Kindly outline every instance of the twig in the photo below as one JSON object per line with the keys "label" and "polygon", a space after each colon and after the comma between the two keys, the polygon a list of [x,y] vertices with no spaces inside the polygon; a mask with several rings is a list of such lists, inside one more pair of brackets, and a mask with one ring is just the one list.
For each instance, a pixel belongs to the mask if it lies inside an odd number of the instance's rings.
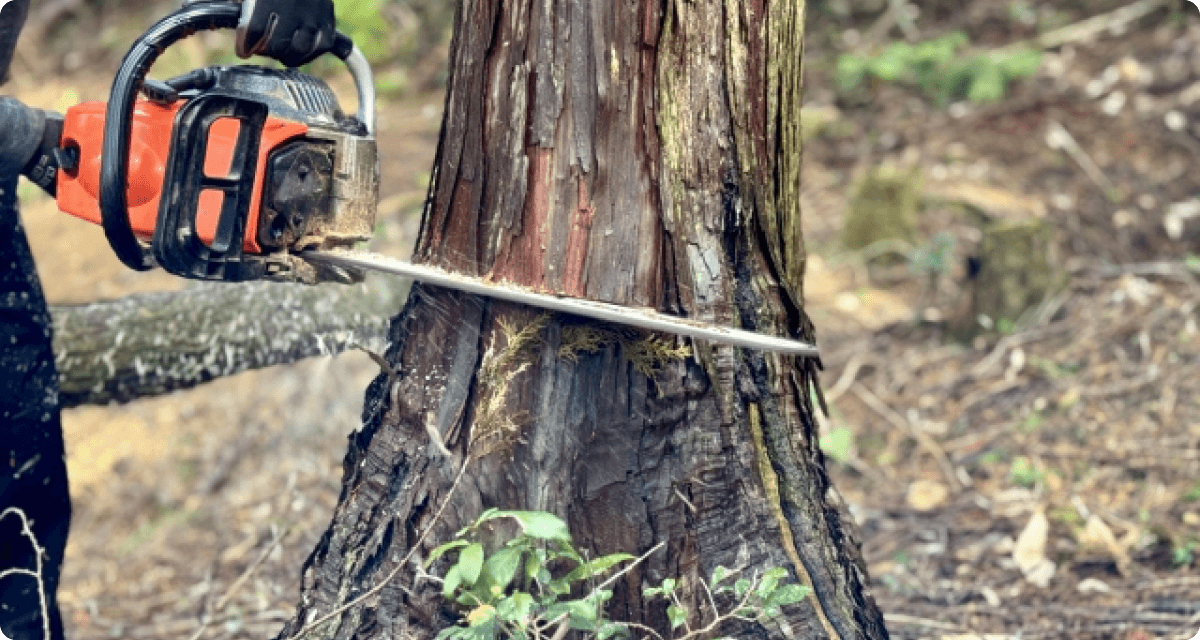
{"label": "twig", "polygon": [[908,41],[915,42],[920,39],[920,34],[909,14],[908,3],[904,0],[888,0],[888,8],[872,26],[867,30],[867,40],[876,41],[883,39],[893,27],[899,27]]}
{"label": "twig", "polygon": [[1007,352],[1011,348],[1033,342],[1062,333],[1070,332],[1074,328],[1064,323],[1060,323],[1053,325],[1049,325],[1033,330],[1018,334],[1012,334],[1000,339],[991,352],[972,368],[970,375],[977,379],[987,374],[990,369],[997,365]]}
{"label": "twig", "polygon": [[[1032,41],[1038,47],[1048,49],[1093,38],[1106,30],[1122,28],[1129,23],[1140,19],[1167,4],[1166,0],[1141,0],[1106,13],[1098,15],[1042,34]],[[1019,46],[1029,46],[1030,41],[1010,44],[1003,49],[1010,49]]]}
{"label": "twig", "polygon": [[1084,172],[1104,194],[1107,199],[1114,200],[1118,189],[1107,177],[1099,166],[1082,148],[1066,128],[1055,120],[1050,120],[1046,140],[1049,148],[1065,151],[1082,168]]}
{"label": "twig", "polygon": [[962,488],[961,483],[954,471],[953,467],[945,453],[937,443],[927,434],[919,430],[906,419],[893,410],[873,393],[860,383],[856,383],[851,387],[851,391],[870,408],[914,439],[928,452],[932,455],[953,492],[958,493]]}
{"label": "twig", "polygon": [[601,590],[609,586],[618,579],[626,574],[635,567],[641,563],[652,554],[662,548],[667,543],[664,541],[637,558],[619,572],[610,577],[595,588],[589,596],[589,598],[595,595]]}
{"label": "twig", "polygon": [[834,385],[826,395],[826,400],[829,405],[834,404],[851,386],[855,382],[857,374],[863,365],[865,360],[863,351],[858,351],[851,359],[844,368],[838,379]]}
{"label": "twig", "polygon": [[[556,620],[558,626],[550,640],[563,640],[570,629],[570,619],[568,613],[562,613]],[[552,621],[551,625],[555,623]]]}
{"label": "twig", "polygon": [[206,573],[204,581],[204,591],[201,597],[201,610],[199,614],[200,626],[189,640],[198,640],[211,623],[217,610],[214,606],[213,593],[215,577],[220,565],[220,558],[221,554],[217,554]]}
{"label": "twig", "polygon": [[673,487],[674,492],[679,499],[685,504],[692,513],[696,513],[698,510],[694,505],[677,487]]}
{"label": "twig", "polygon": [[292,638],[300,638],[311,632],[321,625],[348,610],[374,596],[398,576],[411,558],[440,520],[464,474],[471,459],[467,457],[464,461],[450,488],[430,523],[428,527],[423,531],[404,557],[390,573],[376,585],[358,597],[347,603],[338,607],[304,627]]}
{"label": "twig", "polygon": [[958,631],[962,629],[959,626],[933,620],[897,613],[885,613],[884,618],[889,623],[917,626],[946,631]]}
{"label": "twig", "polygon": [[216,607],[217,611],[223,610],[228,601],[233,597],[242,586],[257,570],[286,536],[290,534],[293,528],[289,527],[282,532],[272,537],[273,539],[264,551],[260,555],[231,585],[217,602]]}
{"label": "twig", "polygon": [[21,521],[21,534],[28,539],[34,551],[35,570],[21,569],[10,569],[0,572],[0,580],[12,576],[23,576],[32,577],[36,583],[43,629],[43,639],[47,640],[51,638],[49,609],[43,575],[43,562],[42,558],[45,551],[40,545],[32,530],[26,513],[21,509],[12,506],[0,513],[0,521],[12,514]]}

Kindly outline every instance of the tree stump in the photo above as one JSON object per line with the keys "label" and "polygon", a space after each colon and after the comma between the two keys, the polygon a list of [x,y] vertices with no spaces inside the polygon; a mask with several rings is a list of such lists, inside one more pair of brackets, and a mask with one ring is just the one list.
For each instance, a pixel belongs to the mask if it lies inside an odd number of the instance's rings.
{"label": "tree stump", "polygon": [[963,332],[968,338],[983,330],[1012,331],[1024,313],[1039,304],[1061,284],[1054,258],[1053,228],[1043,220],[1030,219],[1021,221],[1001,222],[985,227],[978,251],[978,270],[970,285],[970,310],[963,322]]}

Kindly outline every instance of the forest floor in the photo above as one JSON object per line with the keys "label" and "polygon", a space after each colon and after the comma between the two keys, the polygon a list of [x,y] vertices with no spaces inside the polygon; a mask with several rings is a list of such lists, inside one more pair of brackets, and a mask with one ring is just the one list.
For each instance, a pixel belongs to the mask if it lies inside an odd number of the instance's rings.
{"label": "forest floor", "polygon": [[[824,7],[859,4],[831,2],[811,10],[806,102],[822,123],[805,148],[804,214],[809,255],[806,306],[818,328],[830,414],[822,426],[831,473],[860,527],[875,594],[894,638],[1191,638],[1200,626],[1200,305],[1200,205],[1200,129],[1200,16],[1184,1],[1046,53],[1034,77],[1013,83],[1003,101],[938,107],[912,91],[879,83],[850,100],[833,80],[836,56],[875,37],[879,12],[838,16]],[[60,598],[71,638],[265,638],[292,615],[302,562],[326,527],[338,495],[346,438],[359,424],[363,390],[378,370],[365,354],[351,353],[230,377],[196,389],[120,406],[76,408],[64,414],[75,514]],[[974,284],[963,265],[978,250],[982,222],[942,197],[923,197],[916,218],[920,248],[939,236],[953,238],[947,268],[933,274],[899,263],[881,267],[840,246],[847,195],[858,177],[883,164],[913,169],[926,194],[973,193],[1010,217],[1042,220],[1053,229],[1061,286],[1007,330],[960,342],[951,337]],[[111,256],[100,230],[59,213],[28,189],[23,214],[51,303],[75,304],[185,285],[163,274],[128,272]],[[380,249],[403,257],[411,245],[440,122],[442,97],[434,91],[385,100],[381,107],[384,199]],[[922,2],[920,39],[963,28],[977,46],[998,47],[1037,34],[1014,17],[1015,5],[1068,23],[1133,2],[978,3]],[[39,106],[62,108],[80,99],[102,99],[109,66],[64,64],[65,56],[16,67],[7,91]],[[1079,145],[1074,156],[1046,137],[1058,125]]]}

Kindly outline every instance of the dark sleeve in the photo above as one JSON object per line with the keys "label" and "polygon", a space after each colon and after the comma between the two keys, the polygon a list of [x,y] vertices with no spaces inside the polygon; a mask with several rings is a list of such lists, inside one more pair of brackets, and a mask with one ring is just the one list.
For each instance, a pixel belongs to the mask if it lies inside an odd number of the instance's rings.
{"label": "dark sleeve", "polygon": [[[59,408],[58,381],[51,344],[51,321],[16,207],[16,176],[0,177],[0,513],[19,508],[32,522],[33,532],[44,552],[41,569],[52,640],[62,640],[62,622],[55,598],[70,520],[70,506]],[[0,579],[0,628],[15,638],[42,638],[43,621],[36,581],[26,578]],[[14,568],[33,569],[37,566],[33,548],[21,531],[19,519],[12,514],[0,519],[0,572]]]}
{"label": "dark sleeve", "polygon": [[19,34],[25,21],[28,10],[29,0],[12,0],[4,4],[0,12],[0,85],[4,84],[8,76],[8,71]]}
{"label": "dark sleeve", "polygon": [[15,178],[38,150],[41,143],[46,123],[45,113],[38,109],[28,107],[16,99],[0,96],[0,179]]}
{"label": "dark sleeve", "polygon": [[[30,578],[10,577],[0,582],[0,628],[17,638],[42,638],[44,625],[48,622],[51,640],[63,639],[63,628],[56,595],[70,520],[70,509],[63,438],[60,422],[57,376],[51,344],[51,322],[16,206],[17,173],[29,158],[42,129],[38,113],[16,101],[0,98],[0,157],[0,205],[0,516],[0,570],[37,568],[35,549],[23,533],[14,509],[28,517],[35,537],[42,548],[42,589]],[[0,11],[0,84],[6,77],[15,43],[28,9],[28,0],[9,0]],[[43,620],[43,604],[50,620]]]}

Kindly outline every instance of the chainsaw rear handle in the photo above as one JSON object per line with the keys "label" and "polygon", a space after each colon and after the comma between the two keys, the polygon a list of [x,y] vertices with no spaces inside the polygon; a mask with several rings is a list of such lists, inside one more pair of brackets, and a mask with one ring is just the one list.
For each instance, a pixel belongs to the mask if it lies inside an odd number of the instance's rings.
{"label": "chainsaw rear handle", "polygon": [[[207,30],[236,29],[241,16],[241,4],[227,0],[203,0],[189,4],[161,20],[135,42],[125,57],[115,78],[105,116],[105,128],[101,156],[99,207],[101,211],[101,223],[107,239],[120,260],[134,270],[144,271],[155,267],[153,255],[135,236],[129,221],[126,195],[132,118],[137,96],[152,65],[168,47],[198,31]],[[332,52],[344,61],[356,84],[359,104],[357,117],[373,135],[375,128],[375,92],[370,67],[365,57],[349,37],[339,32]]]}

